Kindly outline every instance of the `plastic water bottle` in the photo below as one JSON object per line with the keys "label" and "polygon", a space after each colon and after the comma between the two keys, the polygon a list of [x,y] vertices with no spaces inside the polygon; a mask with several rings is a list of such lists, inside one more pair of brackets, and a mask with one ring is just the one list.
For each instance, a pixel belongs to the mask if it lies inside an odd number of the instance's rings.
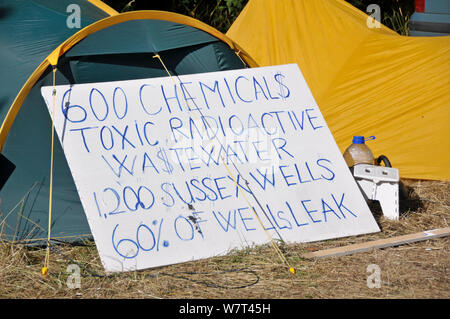
{"label": "plastic water bottle", "polygon": [[362,136],[354,136],[352,143],[344,152],[343,156],[347,164],[350,168],[357,164],[369,164],[374,165],[375,161],[374,157],[372,153],[365,143],[366,140],[371,140],[376,138],[372,136],[366,139]]}

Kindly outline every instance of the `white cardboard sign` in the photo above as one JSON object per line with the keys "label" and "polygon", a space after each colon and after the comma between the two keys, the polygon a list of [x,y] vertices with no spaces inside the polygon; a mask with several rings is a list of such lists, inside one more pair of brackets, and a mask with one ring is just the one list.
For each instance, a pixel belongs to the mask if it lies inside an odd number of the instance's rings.
{"label": "white cardboard sign", "polygon": [[[297,65],[286,65],[170,77],[111,82],[56,86],[55,128],[63,148],[104,267],[111,272],[148,268],[225,254],[234,249],[269,242],[267,233],[286,242],[307,242],[380,231],[351,174]],[[51,113],[52,107],[52,87],[42,87],[42,94]]]}

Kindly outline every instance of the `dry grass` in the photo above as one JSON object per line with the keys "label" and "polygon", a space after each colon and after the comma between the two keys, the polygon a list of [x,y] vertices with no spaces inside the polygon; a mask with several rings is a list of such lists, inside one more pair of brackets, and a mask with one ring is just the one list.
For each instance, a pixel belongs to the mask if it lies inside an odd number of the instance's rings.
{"label": "dry grass", "polygon": [[[396,236],[447,226],[450,219],[450,182],[405,181],[410,199],[401,202],[401,219],[397,222],[385,220],[376,206],[371,207],[382,230],[380,233],[313,243],[280,246],[287,258],[296,269],[296,275],[291,275],[268,245],[234,252],[226,256],[107,277],[103,275],[103,270],[94,243],[83,246],[58,245],[54,247],[51,254],[50,276],[44,277],[40,273],[45,253],[44,249],[31,248],[0,242],[0,297],[5,298],[450,298],[450,282],[448,274],[450,264],[449,243],[448,237],[346,256],[317,260],[307,260],[300,257],[308,251]],[[67,266],[75,262],[82,266],[81,289],[69,289],[66,284],[68,277]],[[368,289],[367,284],[368,264],[377,264],[381,269],[381,288]]]}

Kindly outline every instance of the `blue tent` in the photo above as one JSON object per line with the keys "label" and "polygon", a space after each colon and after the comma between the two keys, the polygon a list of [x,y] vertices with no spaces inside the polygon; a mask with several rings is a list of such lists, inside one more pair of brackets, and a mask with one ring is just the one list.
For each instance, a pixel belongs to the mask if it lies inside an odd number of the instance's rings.
{"label": "blue tent", "polygon": [[[176,75],[237,69],[257,65],[235,43],[218,31],[194,19],[177,14],[159,11],[136,11],[119,14],[98,0],[0,0],[0,152],[0,218],[1,237],[10,240],[35,243],[47,238],[51,136],[51,120],[39,88],[52,84],[52,66],[57,68],[56,85],[135,79],[168,76],[160,60],[153,58],[156,53],[160,55],[170,73]],[[52,238],[64,241],[73,241],[90,235],[89,227],[59,140],[54,148]],[[71,28],[70,19],[74,18],[73,4],[80,14],[80,28]],[[9,175],[9,161],[15,165],[13,172]],[[1,180],[2,175],[6,181],[2,188]]]}

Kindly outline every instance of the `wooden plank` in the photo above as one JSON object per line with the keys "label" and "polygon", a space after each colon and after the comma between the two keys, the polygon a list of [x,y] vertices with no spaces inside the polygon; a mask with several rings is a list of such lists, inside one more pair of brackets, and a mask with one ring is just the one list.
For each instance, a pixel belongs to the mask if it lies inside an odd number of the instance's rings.
{"label": "wooden plank", "polygon": [[407,235],[399,236],[391,238],[372,241],[363,243],[355,244],[334,248],[322,250],[304,254],[303,258],[321,258],[337,256],[342,256],[360,252],[365,252],[370,250],[395,246],[427,240],[435,238],[449,236],[450,234],[450,227],[445,227],[447,228],[434,229]]}

